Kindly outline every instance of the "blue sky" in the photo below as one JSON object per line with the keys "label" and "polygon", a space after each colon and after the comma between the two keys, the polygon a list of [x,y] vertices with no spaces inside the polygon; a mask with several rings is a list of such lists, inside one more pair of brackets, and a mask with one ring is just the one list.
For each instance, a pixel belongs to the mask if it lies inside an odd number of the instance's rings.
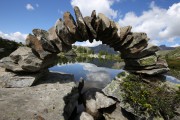
{"label": "blue sky", "polygon": [[[43,29],[47,30],[55,24],[55,22],[58,18],[62,18],[63,12],[67,11],[71,12],[74,17],[73,6],[78,6],[82,12],[83,16],[89,15],[94,8],[98,12],[104,13],[110,18],[114,20],[120,24],[120,26],[132,25],[133,29],[131,30],[134,32],[146,32],[151,39],[150,43],[151,42],[158,45],[164,44],[168,46],[176,46],[180,45],[180,4],[179,0],[140,0],[89,0],[91,1],[83,0],[0,0],[0,36],[18,41],[24,42],[27,34],[31,33],[32,29],[37,28]],[[77,45],[92,46],[97,45],[102,43],[100,42],[93,42],[92,44],[87,41],[87,42],[76,43]]]}

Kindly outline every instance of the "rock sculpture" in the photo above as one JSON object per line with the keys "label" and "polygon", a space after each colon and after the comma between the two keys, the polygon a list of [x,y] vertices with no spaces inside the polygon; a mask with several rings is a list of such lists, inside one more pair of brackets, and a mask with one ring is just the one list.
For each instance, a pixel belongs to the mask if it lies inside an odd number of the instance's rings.
{"label": "rock sculpture", "polygon": [[118,24],[106,17],[104,14],[100,13],[97,16],[95,11],[92,12],[91,16],[83,17],[78,7],[74,7],[75,14],[76,18],[76,23],[70,12],[65,12],[63,18],[64,19],[58,19],[53,27],[47,31],[40,29],[35,29],[31,32],[35,35],[29,34],[26,39],[26,43],[27,47],[20,47],[7,58],[1,61],[4,63],[4,67],[9,70],[15,72],[23,71],[26,72],[38,72],[44,69],[49,67],[54,60],[52,56],[54,57],[58,52],[68,51],[72,49],[72,44],[78,41],[84,41],[88,40],[93,43],[93,39],[101,40],[103,44],[106,44],[115,49],[115,51],[121,51],[121,56],[125,62],[125,69],[130,72],[134,73],[152,75],[161,74],[167,72],[169,69],[165,61],[160,59],[155,53],[160,49],[156,46],[148,44],[149,39],[145,33],[139,33],[131,32],[131,26],[122,27]]}

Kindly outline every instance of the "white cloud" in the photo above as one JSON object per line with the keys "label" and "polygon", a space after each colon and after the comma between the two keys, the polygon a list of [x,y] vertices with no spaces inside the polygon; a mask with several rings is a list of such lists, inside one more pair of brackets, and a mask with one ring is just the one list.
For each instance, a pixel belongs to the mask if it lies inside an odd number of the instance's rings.
{"label": "white cloud", "polygon": [[92,44],[91,42],[90,44],[89,40],[88,40],[84,42],[76,42],[75,45],[85,46],[90,47],[99,46],[97,45],[102,44],[102,42],[100,41],[93,40]]}
{"label": "white cloud", "polygon": [[87,0],[71,0],[71,4],[74,8],[74,6],[78,6],[80,9],[83,15],[83,16],[87,16],[91,15],[92,11],[95,10],[96,10],[97,13],[103,13],[107,16],[111,18],[115,18],[117,17],[117,13],[118,11],[111,8],[111,7],[114,3],[120,1],[118,0],[91,0],[89,4]]}
{"label": "white cloud", "polygon": [[[26,5],[26,9],[29,10],[34,10],[34,7],[29,3],[27,4]],[[38,6],[39,6],[39,5],[38,4]]]}
{"label": "white cloud", "polygon": [[133,12],[128,12],[124,17],[124,18],[119,20],[120,27],[121,26],[132,25],[133,28],[132,31],[141,32],[146,32],[148,36],[152,40],[151,42],[155,41],[156,43],[154,44],[159,44],[162,42],[174,42],[175,39],[180,37],[180,14],[180,2],[174,4],[167,9],[159,8],[161,7],[156,6],[154,2],[152,2],[149,10],[145,11],[139,16],[138,16]]}
{"label": "white cloud", "polygon": [[177,43],[171,46],[172,47],[176,47],[180,46],[180,44]]}
{"label": "white cloud", "polygon": [[20,42],[25,43],[25,41],[27,34],[23,34],[20,32],[16,32],[8,34],[4,33],[0,31],[0,36],[3,38],[11,40],[15,40],[16,42]]}

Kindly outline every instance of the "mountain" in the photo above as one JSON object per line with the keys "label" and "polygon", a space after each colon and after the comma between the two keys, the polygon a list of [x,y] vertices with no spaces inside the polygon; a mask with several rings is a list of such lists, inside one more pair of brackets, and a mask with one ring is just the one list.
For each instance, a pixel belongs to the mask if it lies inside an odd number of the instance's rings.
{"label": "mountain", "polygon": [[169,58],[179,58],[180,60],[180,47],[177,47],[173,50],[170,51],[165,55]]}
{"label": "mountain", "polygon": [[169,47],[165,45],[161,45],[158,47],[162,50],[174,50],[176,48],[174,47]]}
{"label": "mountain", "polygon": [[89,47],[90,49],[94,51],[94,53],[99,53],[101,51],[108,52],[106,53],[113,54],[118,54],[118,52],[114,51],[114,49],[109,47],[109,46],[102,44],[99,45],[94,47]]}

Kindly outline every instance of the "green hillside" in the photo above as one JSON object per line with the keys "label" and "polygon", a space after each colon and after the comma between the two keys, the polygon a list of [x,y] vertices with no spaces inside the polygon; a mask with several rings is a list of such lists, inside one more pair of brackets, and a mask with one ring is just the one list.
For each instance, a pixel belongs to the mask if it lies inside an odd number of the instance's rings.
{"label": "green hillside", "polygon": [[7,56],[18,48],[18,46],[23,45],[20,43],[18,43],[14,41],[6,39],[4,39],[0,37],[0,59]]}

